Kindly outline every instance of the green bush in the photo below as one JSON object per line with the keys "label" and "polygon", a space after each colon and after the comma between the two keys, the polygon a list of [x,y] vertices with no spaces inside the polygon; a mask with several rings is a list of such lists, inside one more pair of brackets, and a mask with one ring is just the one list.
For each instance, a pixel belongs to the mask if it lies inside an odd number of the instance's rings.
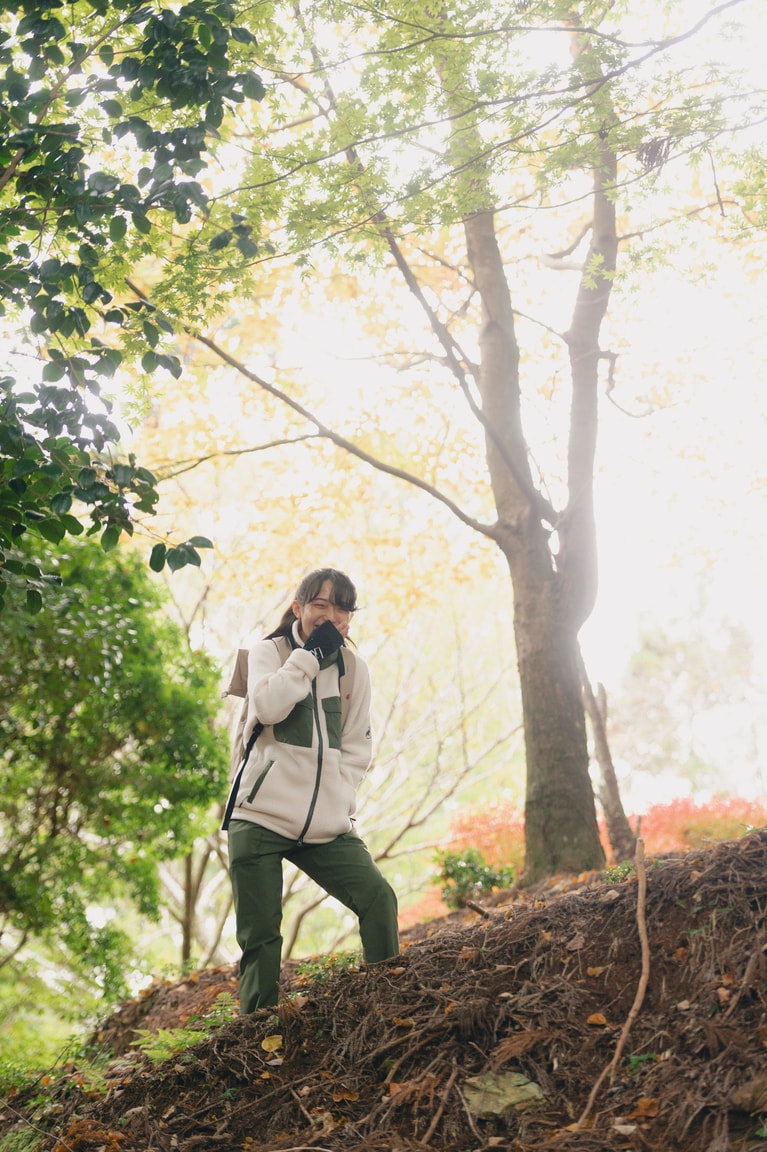
{"label": "green bush", "polygon": [[434,858],[439,867],[439,879],[443,882],[442,899],[447,906],[455,909],[463,907],[471,900],[481,895],[490,893],[495,889],[509,888],[514,882],[514,870],[508,867],[491,868],[477,849],[469,848],[460,852],[448,851],[438,852]]}

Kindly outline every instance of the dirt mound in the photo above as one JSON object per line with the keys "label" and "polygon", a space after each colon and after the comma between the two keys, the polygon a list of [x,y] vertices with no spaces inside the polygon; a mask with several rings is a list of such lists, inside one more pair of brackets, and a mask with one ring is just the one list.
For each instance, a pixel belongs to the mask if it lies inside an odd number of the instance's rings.
{"label": "dirt mound", "polygon": [[[765,1147],[767,1112],[767,831],[699,853],[647,863],[645,896],[642,872],[614,885],[598,880],[575,892],[489,910],[469,924],[452,922],[404,948],[401,957],[370,970],[331,970],[278,1008],[234,1019],[197,1045],[158,1064],[135,1055],[114,1060],[97,1089],[77,1069],[18,1095],[0,1108],[0,1137],[35,1131],[54,1152],[209,1152],[235,1149],[244,1152],[403,1152],[500,1148],[513,1152],[738,1152]],[[219,982],[231,993],[233,973],[224,969],[164,990],[187,1008],[194,997],[209,997]],[[131,1026],[147,1027],[148,1011]]]}

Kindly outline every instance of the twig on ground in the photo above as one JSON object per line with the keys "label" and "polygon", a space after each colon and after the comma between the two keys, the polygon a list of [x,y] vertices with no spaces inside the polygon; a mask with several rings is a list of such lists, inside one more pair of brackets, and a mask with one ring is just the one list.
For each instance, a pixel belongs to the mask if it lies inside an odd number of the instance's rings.
{"label": "twig on ground", "polygon": [[421,1142],[426,1146],[435,1132],[446,1106],[447,1100],[457,1077],[458,1073],[457,1063],[454,1058],[452,1072],[442,1093],[440,1103],[434,1115],[427,1131]]}
{"label": "twig on ground", "polygon": [[739,1002],[742,995],[746,991],[751,987],[756,969],[758,967],[763,954],[763,946],[760,945],[754,950],[749,958],[743,978],[739,987],[722,1018],[727,1019],[734,1011]]}
{"label": "twig on ground", "polygon": [[611,1084],[614,1079],[616,1070],[631,1028],[641,1008],[649,981],[650,969],[650,952],[645,913],[647,884],[643,840],[639,837],[636,844],[635,864],[638,884],[638,893],[636,919],[641,948],[641,973],[634,1001],[622,1029],[611,1063],[602,1072],[593,1086],[586,1106],[575,1126],[575,1131],[580,1130],[589,1116],[600,1087],[609,1074]]}

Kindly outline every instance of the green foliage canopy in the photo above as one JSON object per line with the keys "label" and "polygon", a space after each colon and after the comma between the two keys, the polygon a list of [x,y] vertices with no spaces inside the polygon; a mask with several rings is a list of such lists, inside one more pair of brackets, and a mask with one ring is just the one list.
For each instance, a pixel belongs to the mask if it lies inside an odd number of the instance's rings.
{"label": "green foliage canopy", "polygon": [[88,916],[89,906],[128,897],[150,917],[158,910],[157,861],[181,854],[203,827],[205,813],[224,789],[228,757],[225,738],[214,728],[219,677],[208,657],[190,652],[183,630],[160,615],[160,594],[138,556],[118,551],[107,556],[95,541],[72,541],[66,550],[50,546],[34,560],[57,571],[65,585],[52,595],[51,610],[32,618],[12,611],[0,618],[0,920],[0,966],[20,943],[33,939],[56,950],[60,963],[89,976],[95,971],[105,991],[114,994],[122,985],[120,933],[93,925]]}
{"label": "green foliage canopy", "polygon": [[[26,328],[34,362],[28,378],[0,377],[0,610],[7,585],[22,582],[28,592],[28,611],[41,609],[44,572],[31,561],[24,570],[6,562],[6,551],[28,528],[54,545],[85,530],[74,510],[81,504],[90,509],[90,532],[99,534],[104,549],[113,549],[123,531],[131,535],[136,514],[151,514],[158,499],[156,478],[132,458],[117,464],[110,452],[121,436],[102,385],[124,364],[139,358],[144,372],[182,372],[178,358],[165,348],[174,326],[144,299],[119,300],[118,295],[136,262],[166,250],[177,233],[196,228],[208,253],[211,249],[210,196],[200,179],[227,109],[264,94],[262,82],[240,59],[254,45],[253,33],[235,23],[234,7],[225,0],[194,0],[173,8],[127,0],[27,1],[5,6],[0,19],[0,302],[0,315]],[[174,549],[158,546],[151,561],[156,569],[200,562],[197,549],[210,543],[198,537]],[[244,232],[238,239],[240,258],[252,254],[252,242]],[[197,270],[203,284],[210,269],[198,261]]]}

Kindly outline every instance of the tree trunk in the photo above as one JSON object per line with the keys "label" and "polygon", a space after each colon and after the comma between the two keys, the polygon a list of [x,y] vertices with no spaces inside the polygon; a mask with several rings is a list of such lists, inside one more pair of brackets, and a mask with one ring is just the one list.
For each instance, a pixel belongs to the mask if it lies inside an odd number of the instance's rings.
{"label": "tree trunk", "polygon": [[482,304],[480,388],[485,425],[488,466],[499,517],[495,537],[508,563],[514,591],[514,628],[521,687],[526,749],[526,850],[525,879],[528,883],[560,871],[582,871],[603,867],[605,858],[599,838],[593,792],[588,772],[589,761],[578,658],[577,630],[581,622],[576,611],[577,598],[565,593],[564,575],[557,569],[530,472],[519,403],[518,353],[510,295],[494,227],[493,213],[477,213],[464,221],[469,261]]}
{"label": "tree trunk", "polygon": [[600,769],[599,801],[603,810],[611,849],[615,863],[633,859],[636,851],[636,836],[632,830],[623,807],[607,735],[607,713],[605,692],[602,685],[598,685],[598,695],[594,693],[584,665],[581,658],[580,669],[584,702],[591,726],[594,748],[594,755]]}
{"label": "tree trunk", "polygon": [[183,910],[181,920],[182,933],[181,954],[181,966],[185,970],[191,959],[194,930],[195,896],[195,889],[193,873],[193,856],[191,852],[184,858]]}

